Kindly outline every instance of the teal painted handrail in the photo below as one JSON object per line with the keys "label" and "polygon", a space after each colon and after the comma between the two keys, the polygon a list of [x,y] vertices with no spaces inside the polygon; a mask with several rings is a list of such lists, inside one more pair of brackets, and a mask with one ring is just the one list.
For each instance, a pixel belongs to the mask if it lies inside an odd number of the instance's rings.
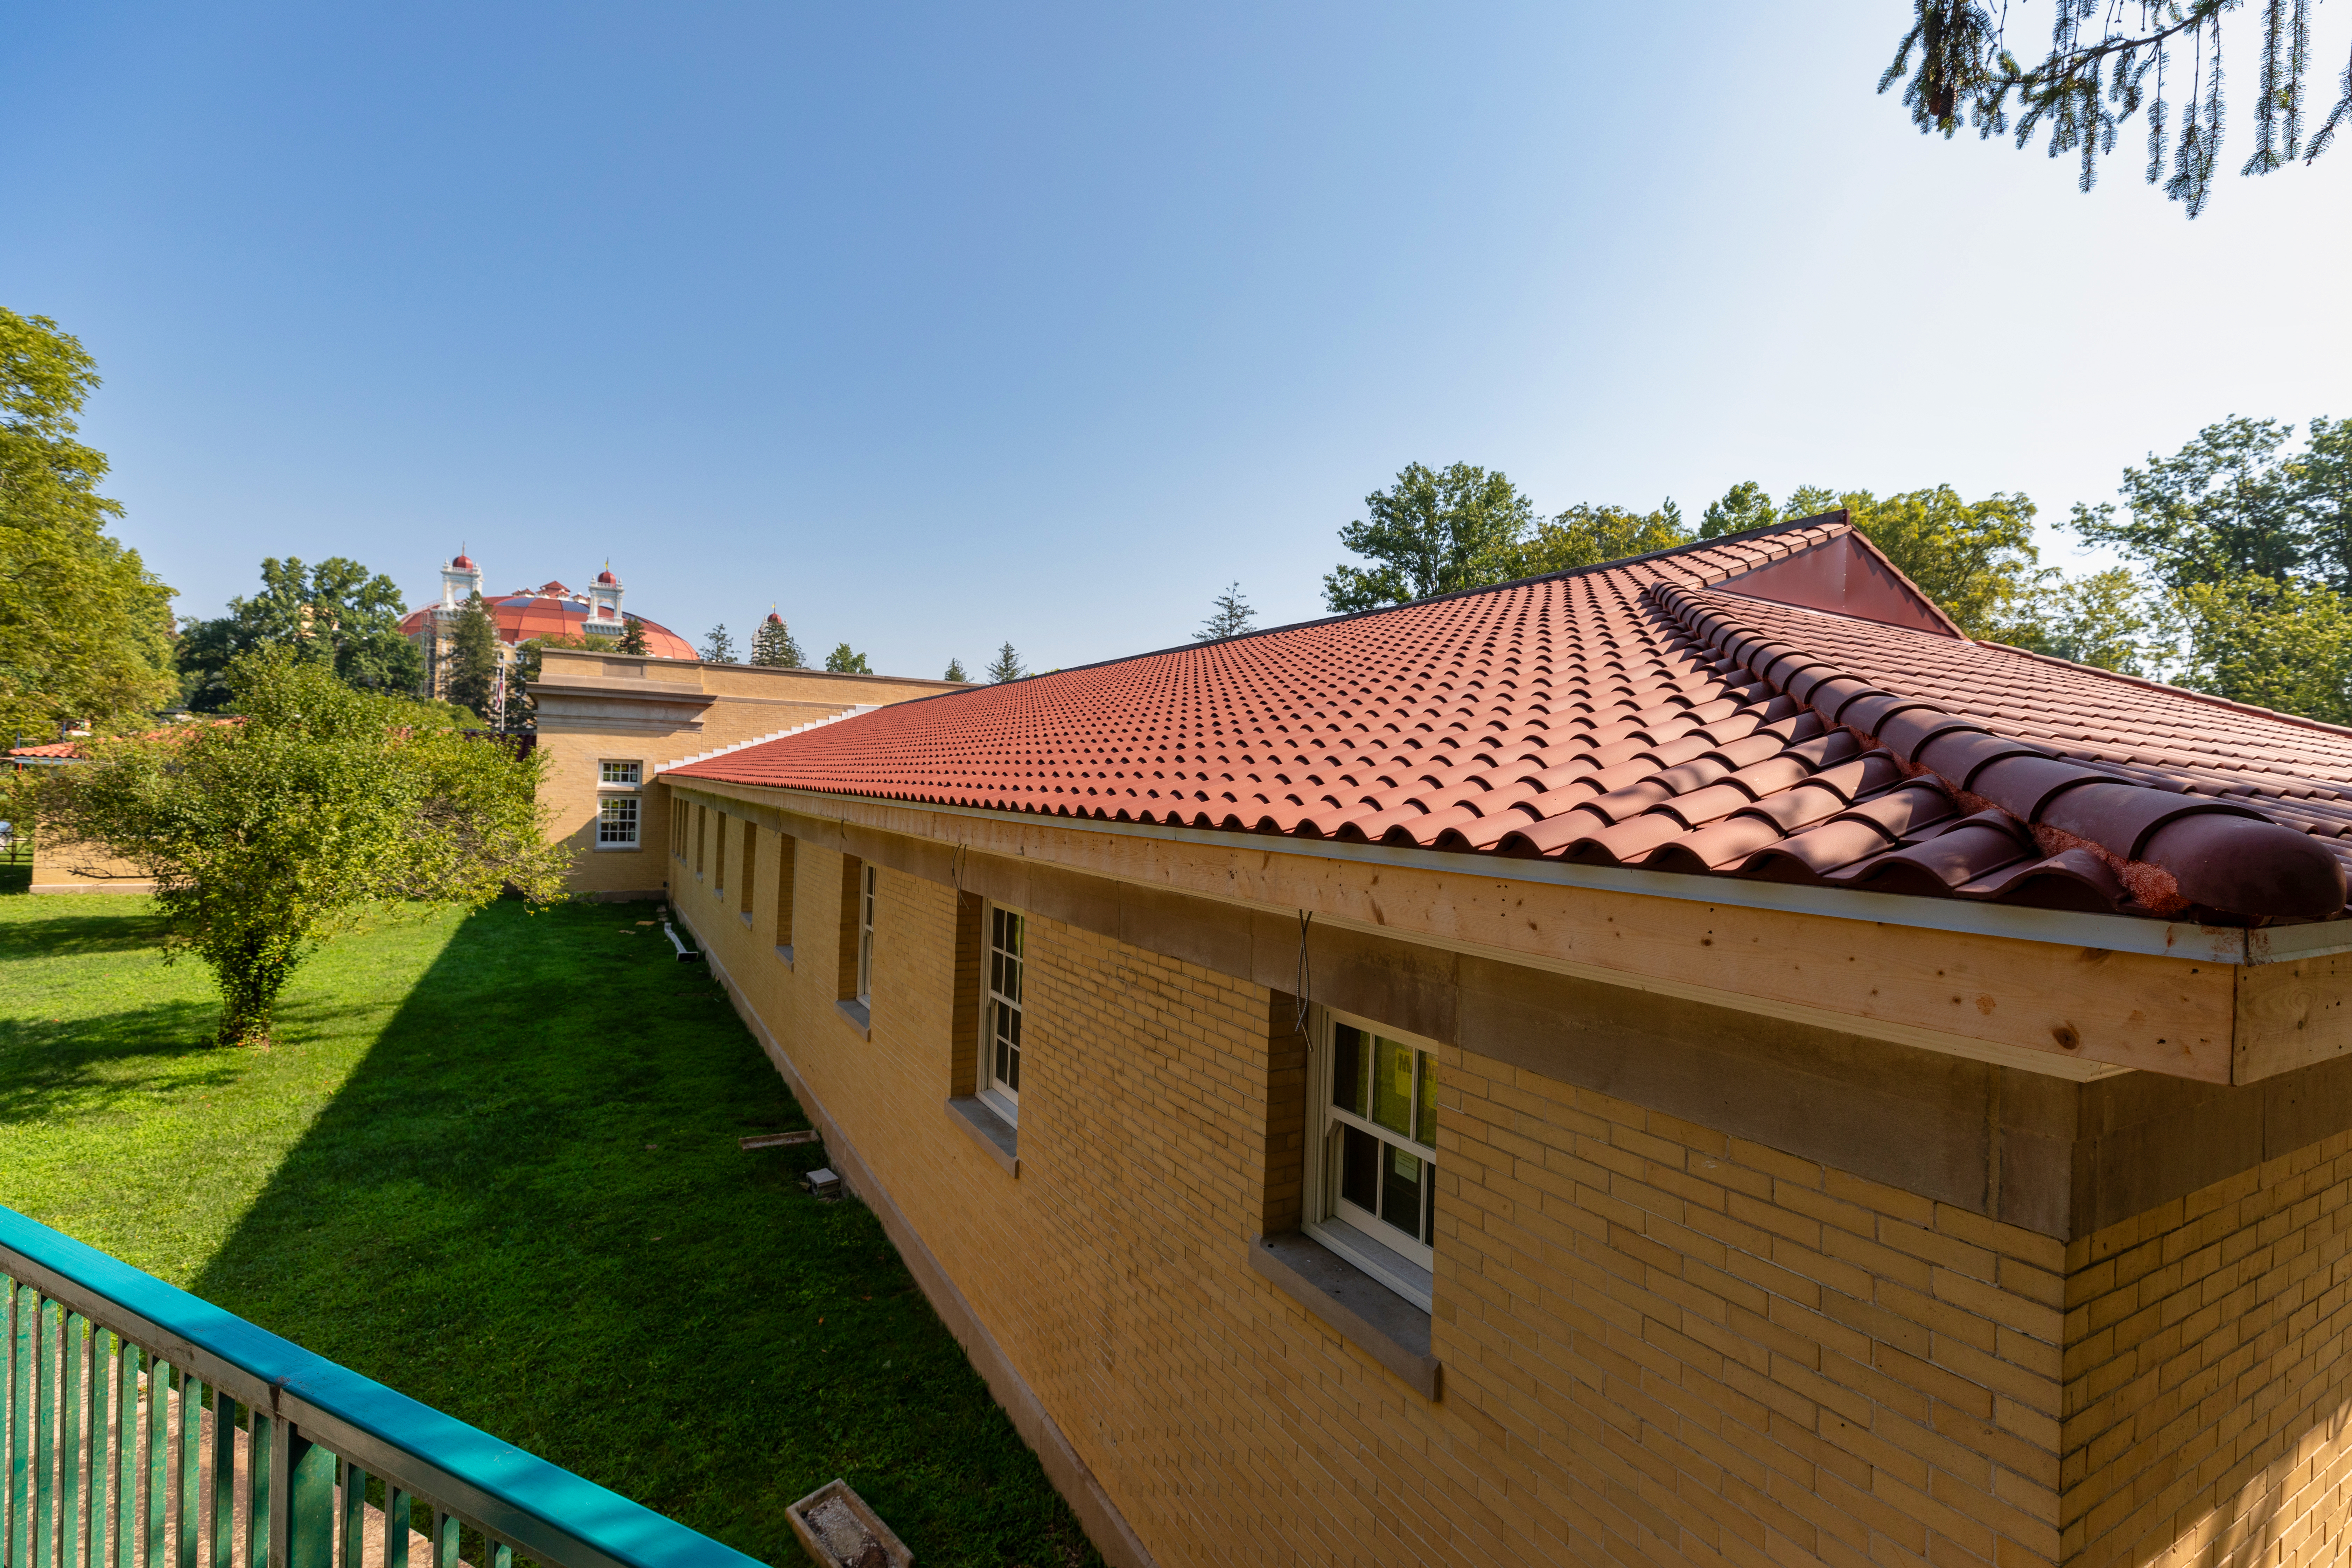
{"label": "teal painted handrail", "polygon": [[[364,1568],[360,1503],[369,1476],[385,1483],[384,1568],[408,1568],[405,1522],[416,1510],[436,1568],[455,1568],[460,1521],[488,1538],[499,1568],[518,1553],[555,1568],[758,1568],[758,1561],[565,1469],[336,1363],[11,1209],[0,1210],[0,1563],[26,1568],[88,1562],[89,1568],[131,1568],[140,1536],[149,1568],[229,1568],[235,1484],[249,1521],[246,1568]],[[199,1441],[198,1401],[209,1387],[218,1411],[208,1464]],[[247,1412],[250,1458],[236,1464],[235,1411]],[[86,1497],[89,1542],[79,1537]]]}

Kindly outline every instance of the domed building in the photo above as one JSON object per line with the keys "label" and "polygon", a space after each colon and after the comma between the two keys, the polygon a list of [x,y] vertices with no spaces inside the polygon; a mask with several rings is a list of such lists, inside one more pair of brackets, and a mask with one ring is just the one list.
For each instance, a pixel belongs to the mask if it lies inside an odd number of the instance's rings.
{"label": "domed building", "polygon": [[[510,664],[520,645],[533,639],[574,638],[618,643],[625,629],[623,584],[607,563],[586,592],[576,591],[555,580],[499,596],[484,595],[504,660]],[[446,694],[448,653],[456,618],[472,595],[482,591],[483,570],[468,556],[460,552],[441,568],[440,602],[416,609],[403,620],[401,630],[424,652],[427,692],[436,697]],[[691,644],[662,624],[635,615],[649,657],[694,661],[698,656]]]}

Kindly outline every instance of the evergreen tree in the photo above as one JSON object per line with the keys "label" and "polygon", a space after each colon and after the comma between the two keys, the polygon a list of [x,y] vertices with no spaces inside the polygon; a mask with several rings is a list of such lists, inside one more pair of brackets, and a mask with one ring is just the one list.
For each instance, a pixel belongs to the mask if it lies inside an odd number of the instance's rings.
{"label": "evergreen tree", "polygon": [[731,663],[734,659],[734,646],[725,626],[721,623],[711,629],[706,636],[705,643],[700,650],[700,658],[704,662],[719,663]]}
{"label": "evergreen tree", "polygon": [[[1979,0],[1914,0],[1915,22],[1877,85],[1883,93],[1905,78],[1903,100],[1918,130],[1951,138],[1968,121],[1983,139],[2012,132],[2021,148],[2047,122],[2049,154],[2078,153],[2080,189],[2093,188],[2099,155],[2114,152],[2121,124],[2144,107],[2147,111],[2146,180],[2153,185],[2165,176],[2168,125],[2175,120],[2163,66],[2169,58],[2188,90],[2169,153],[2172,172],[2162,188],[2194,218],[2210,196],[2223,124],[2222,18],[2242,0],[2182,0],[2110,7],[2078,0],[2058,0],[2050,52],[2036,64],[2025,65],[2005,47],[2006,5],[1996,15]],[[2342,73],[2340,96],[2308,144],[2302,140],[2311,52],[2308,0],[2270,0],[2263,5],[2260,91],[2254,101],[2255,145],[2240,172],[2252,176],[2317,158],[2352,119],[2352,65]],[[2137,11],[2138,26],[2126,26],[2126,13]]]}
{"label": "evergreen tree", "polygon": [[470,710],[478,719],[488,722],[493,716],[501,661],[495,626],[480,593],[472,593],[452,623],[447,647],[447,670],[444,696],[452,703]]}
{"label": "evergreen tree", "polygon": [[772,610],[756,632],[750,661],[754,666],[775,668],[803,668],[804,663],[802,651],[780,615]]}
{"label": "evergreen tree", "polygon": [[1212,614],[1193,635],[1194,640],[1211,641],[1241,635],[1252,629],[1255,620],[1255,612],[1247,603],[1235,581],[1213,599]]}
{"label": "evergreen tree", "polygon": [[642,622],[635,616],[626,616],[625,619],[624,630],[615,650],[619,653],[642,656],[647,654],[648,648]]}
{"label": "evergreen tree", "polygon": [[964,682],[969,679],[959,659],[951,658],[942,679],[949,681]]}
{"label": "evergreen tree", "polygon": [[847,642],[844,640],[826,657],[824,667],[830,672],[872,674],[866,654],[854,651]]}
{"label": "evergreen tree", "polygon": [[994,659],[984,673],[990,683],[1003,683],[1023,679],[1026,674],[1010,640],[1003,644]]}

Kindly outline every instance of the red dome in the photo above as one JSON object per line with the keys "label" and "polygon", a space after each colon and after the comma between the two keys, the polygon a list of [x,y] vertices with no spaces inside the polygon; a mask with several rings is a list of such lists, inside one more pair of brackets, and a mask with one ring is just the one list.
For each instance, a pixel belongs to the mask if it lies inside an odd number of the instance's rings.
{"label": "red dome", "polygon": [[452,569],[470,571],[476,569],[476,563],[467,556],[460,552],[450,563]]}
{"label": "red dome", "polygon": [[767,624],[781,626],[784,624],[777,612],[772,610],[766,620]]}
{"label": "red dome", "polygon": [[620,585],[620,581],[608,568],[598,574],[595,580],[599,584],[613,585],[616,586]]}
{"label": "red dome", "polygon": [[[522,594],[489,601],[487,605],[500,640],[513,646],[533,637],[581,636],[586,625],[588,606],[576,601],[539,595]],[[635,618],[643,628],[648,655],[664,658],[691,660],[698,657],[690,643],[656,623],[640,616]]]}

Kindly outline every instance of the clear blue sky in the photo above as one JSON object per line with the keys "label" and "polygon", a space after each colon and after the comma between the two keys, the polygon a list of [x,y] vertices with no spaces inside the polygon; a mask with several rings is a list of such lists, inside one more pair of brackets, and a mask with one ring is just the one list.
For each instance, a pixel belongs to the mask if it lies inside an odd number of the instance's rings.
{"label": "clear blue sky", "polygon": [[[106,379],[85,429],[113,458],[125,535],[201,615],[250,587],[263,554],[354,555],[425,598],[462,540],[499,589],[617,566],[635,607],[694,637],[722,618],[741,637],[775,601],[813,655],[845,637],[887,672],[931,675],[1011,639],[1036,668],[1181,641],[1233,577],[1271,622],[1315,616],[1339,527],[1405,461],[1502,468],[1549,510],[1580,500],[1698,507],[1730,483],[2026,489],[2051,518],[2112,493],[2120,467],[2230,414],[2352,416],[2352,150],[2263,182],[2230,178],[2197,223],[2139,183],[2131,145],[2089,198],[2039,152],[1921,139],[1874,83],[1910,12],[1902,0],[1826,0],[1806,6],[918,6],[5,4],[11,87],[0,99],[0,303],[56,317],[98,354]],[[2243,159],[2255,54],[2241,44],[2229,165]],[[2322,9],[2315,85],[2332,91],[2347,20]],[[2020,29],[2046,29],[2048,0],[2021,0]]]}

